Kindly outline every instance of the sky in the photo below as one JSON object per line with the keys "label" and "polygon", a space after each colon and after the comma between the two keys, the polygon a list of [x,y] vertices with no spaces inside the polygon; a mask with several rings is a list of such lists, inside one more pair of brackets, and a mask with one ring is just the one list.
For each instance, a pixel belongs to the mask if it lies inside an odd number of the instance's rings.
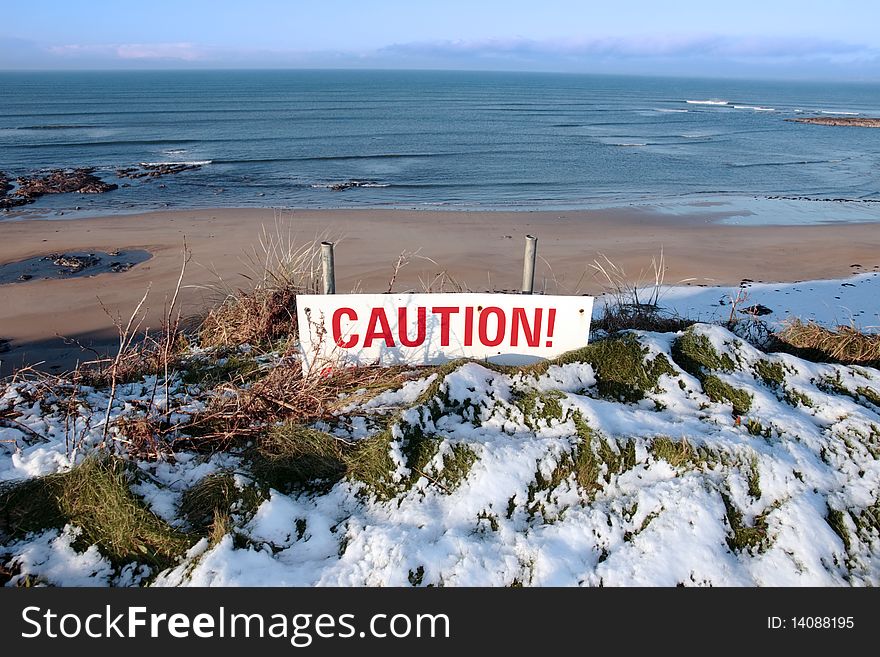
{"label": "sky", "polygon": [[579,0],[321,0],[188,0],[132,2],[117,0],[48,0],[25,2],[4,2],[0,24],[0,70],[259,68],[385,68],[549,71],[597,73],[880,80],[880,4],[875,0],[737,0],[728,3],[703,0]]}

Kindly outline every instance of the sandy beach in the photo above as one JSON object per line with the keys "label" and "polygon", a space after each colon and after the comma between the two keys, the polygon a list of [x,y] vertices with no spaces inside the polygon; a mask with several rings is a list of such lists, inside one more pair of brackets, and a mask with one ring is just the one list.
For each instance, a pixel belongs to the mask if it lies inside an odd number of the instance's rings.
{"label": "sandy beach", "polygon": [[54,252],[146,249],[154,257],[126,272],[63,280],[34,280],[0,286],[0,338],[11,340],[11,350],[2,355],[2,374],[37,360],[62,369],[94,356],[62,341],[60,335],[100,349],[114,343],[116,330],[101,306],[127,317],[150,285],[147,326],[157,326],[179,275],[184,237],[192,255],[182,295],[184,315],[193,315],[215,301],[218,275],[232,288],[249,286],[247,256],[258,243],[262,227],[273,233],[277,224],[303,244],[319,237],[336,241],[337,290],[344,291],[385,292],[400,252],[416,253],[397,276],[395,291],[420,290],[443,270],[472,290],[516,290],[520,282],[524,235],[531,233],[539,238],[539,262],[535,286],[550,293],[572,294],[601,293],[604,287],[589,265],[602,254],[623,267],[633,279],[649,278],[651,258],[664,250],[667,284],[689,280],[692,285],[738,284],[743,278],[768,282],[839,278],[880,268],[880,234],[874,224],[746,227],[720,223],[710,207],[684,217],[672,217],[638,209],[564,212],[452,212],[348,210],[286,210],[278,224],[275,210],[225,209],[164,212],[73,220],[32,220],[3,222],[0,265]]}

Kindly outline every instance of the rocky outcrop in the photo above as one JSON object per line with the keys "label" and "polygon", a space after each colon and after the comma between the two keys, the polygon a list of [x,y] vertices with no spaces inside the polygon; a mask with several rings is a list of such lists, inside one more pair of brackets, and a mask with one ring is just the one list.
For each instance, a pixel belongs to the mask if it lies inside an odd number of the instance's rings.
{"label": "rocky outcrop", "polygon": [[44,261],[50,261],[56,266],[61,268],[66,273],[75,273],[96,265],[100,262],[99,258],[91,254],[85,255],[51,254],[42,258]]}
{"label": "rocky outcrop", "polygon": [[0,209],[7,209],[26,204],[33,201],[26,199],[7,195],[8,192],[13,189],[13,185],[10,183],[10,179],[4,172],[0,172]]}
{"label": "rocky outcrop", "polygon": [[784,119],[790,122],[820,125],[831,126],[844,126],[855,127],[880,128],[880,118],[856,117],[839,117],[830,116],[826,117],[808,117]]}
{"label": "rocky outcrop", "polygon": [[141,178],[156,178],[166,175],[179,173],[184,171],[201,169],[203,165],[194,163],[160,163],[148,164],[144,163],[137,167],[128,167],[115,170],[117,177],[122,178],[136,179]]}
{"label": "rocky outcrop", "polygon": [[38,197],[46,194],[67,193],[96,194],[118,189],[116,184],[106,183],[93,174],[93,168],[79,168],[71,170],[54,170],[43,176],[21,177],[17,179],[18,187],[14,194],[19,196],[30,197]]}
{"label": "rocky outcrop", "polygon": [[370,187],[378,185],[377,181],[363,180],[350,180],[344,182],[331,184],[327,187],[332,191],[344,191],[348,189],[362,187]]}
{"label": "rocky outcrop", "polygon": [[5,188],[0,199],[0,208],[8,208],[27,204],[46,194],[72,193],[91,194],[102,193],[117,189],[117,185],[105,182],[93,174],[93,168],[78,168],[76,169],[57,169],[43,175],[22,176],[16,179],[18,187],[9,194],[10,186],[7,178],[0,188]]}

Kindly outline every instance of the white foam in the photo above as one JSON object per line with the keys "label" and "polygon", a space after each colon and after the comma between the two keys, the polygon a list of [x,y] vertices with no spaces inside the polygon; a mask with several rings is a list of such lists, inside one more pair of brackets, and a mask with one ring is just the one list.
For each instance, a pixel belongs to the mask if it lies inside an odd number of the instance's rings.
{"label": "white foam", "polygon": [[686,109],[680,109],[660,108],[656,108],[655,111],[663,113],[686,113],[689,111]]}
{"label": "white foam", "polygon": [[857,112],[843,111],[825,111],[823,110],[819,112],[820,114],[829,115],[855,116],[857,116],[861,113]]}
{"label": "white foam", "polygon": [[170,166],[175,165],[198,166],[202,166],[211,164],[213,160],[201,160],[199,161],[175,161],[153,162],[141,162],[140,165],[145,167],[150,166]]}
{"label": "white foam", "polygon": [[707,100],[688,100],[684,101],[688,104],[701,105],[726,106],[730,103],[725,100],[720,100],[711,99]]}
{"label": "white foam", "polygon": [[756,111],[767,111],[771,112],[776,111],[775,108],[758,106],[734,105],[734,109],[746,109]]}
{"label": "white foam", "polygon": [[622,147],[643,147],[647,145],[646,143],[615,143],[611,145]]}

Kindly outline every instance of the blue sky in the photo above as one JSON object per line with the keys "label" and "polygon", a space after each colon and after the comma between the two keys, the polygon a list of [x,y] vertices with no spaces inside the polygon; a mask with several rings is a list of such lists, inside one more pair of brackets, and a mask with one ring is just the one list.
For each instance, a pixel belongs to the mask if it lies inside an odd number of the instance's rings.
{"label": "blue sky", "polygon": [[880,80],[880,4],[873,0],[816,1],[812,0],[736,0],[732,2],[681,0],[625,0],[596,2],[568,0],[501,1],[335,0],[312,1],[250,0],[187,0],[107,1],[45,0],[4,4],[0,26],[0,69],[275,68],[429,68],[819,78]]}

